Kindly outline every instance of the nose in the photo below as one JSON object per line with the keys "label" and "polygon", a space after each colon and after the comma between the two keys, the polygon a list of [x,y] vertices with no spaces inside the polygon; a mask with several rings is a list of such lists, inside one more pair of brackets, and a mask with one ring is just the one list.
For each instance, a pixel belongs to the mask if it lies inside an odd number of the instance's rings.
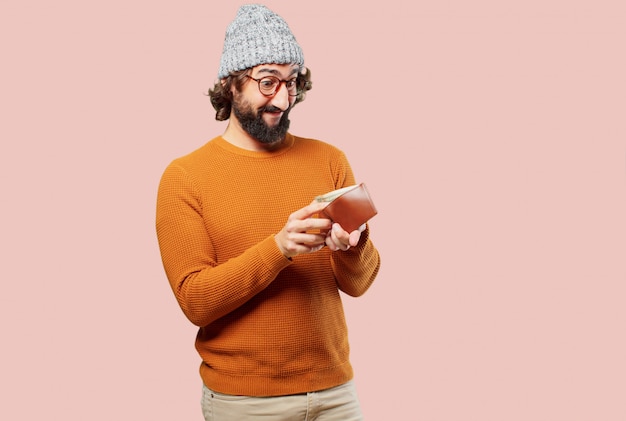
{"label": "nose", "polygon": [[285,111],[289,108],[290,104],[290,96],[288,95],[288,91],[283,81],[278,87],[277,91],[272,98],[271,103],[274,106],[281,109],[281,110]]}

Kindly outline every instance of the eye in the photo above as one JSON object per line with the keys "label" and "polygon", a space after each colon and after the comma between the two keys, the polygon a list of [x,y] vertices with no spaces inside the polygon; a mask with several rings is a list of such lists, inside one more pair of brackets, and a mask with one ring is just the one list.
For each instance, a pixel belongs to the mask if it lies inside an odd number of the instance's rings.
{"label": "eye", "polygon": [[296,87],[297,81],[298,80],[294,78],[294,79],[289,80],[285,82],[286,86],[288,89],[292,89]]}
{"label": "eye", "polygon": [[259,83],[260,83],[261,88],[264,89],[270,90],[274,88],[277,84],[278,83],[274,78],[270,77],[266,77],[261,79]]}

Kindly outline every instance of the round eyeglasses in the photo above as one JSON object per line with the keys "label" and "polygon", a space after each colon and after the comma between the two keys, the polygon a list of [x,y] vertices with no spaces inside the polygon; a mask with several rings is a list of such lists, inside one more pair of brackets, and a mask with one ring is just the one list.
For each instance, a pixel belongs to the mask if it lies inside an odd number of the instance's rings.
{"label": "round eyeglasses", "polygon": [[273,76],[265,76],[259,79],[254,78],[248,75],[245,76],[250,79],[256,81],[258,84],[259,91],[265,96],[269,97],[275,95],[278,91],[282,83],[284,83],[287,90],[289,96],[297,96],[300,90],[298,85],[297,78],[286,80],[282,80],[277,77]]}

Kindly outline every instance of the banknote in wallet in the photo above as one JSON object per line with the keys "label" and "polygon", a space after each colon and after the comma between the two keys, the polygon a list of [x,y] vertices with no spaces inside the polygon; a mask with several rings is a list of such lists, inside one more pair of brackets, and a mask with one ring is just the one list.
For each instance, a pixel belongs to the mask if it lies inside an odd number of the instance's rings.
{"label": "banknote in wallet", "polygon": [[316,201],[329,203],[319,214],[320,217],[329,219],[340,224],[345,231],[351,232],[357,229],[368,221],[378,213],[367,188],[364,183],[358,184],[338,189],[316,197]]}

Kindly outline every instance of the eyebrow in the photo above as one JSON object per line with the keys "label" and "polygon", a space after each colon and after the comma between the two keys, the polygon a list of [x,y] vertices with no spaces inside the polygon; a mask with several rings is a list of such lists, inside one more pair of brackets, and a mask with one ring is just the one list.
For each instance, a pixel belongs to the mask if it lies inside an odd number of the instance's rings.
{"label": "eyebrow", "polygon": [[[281,76],[281,72],[276,69],[268,68],[262,68],[258,70],[258,73],[268,73],[279,77]],[[299,72],[299,68],[295,67],[289,76],[291,76],[295,75]]]}

